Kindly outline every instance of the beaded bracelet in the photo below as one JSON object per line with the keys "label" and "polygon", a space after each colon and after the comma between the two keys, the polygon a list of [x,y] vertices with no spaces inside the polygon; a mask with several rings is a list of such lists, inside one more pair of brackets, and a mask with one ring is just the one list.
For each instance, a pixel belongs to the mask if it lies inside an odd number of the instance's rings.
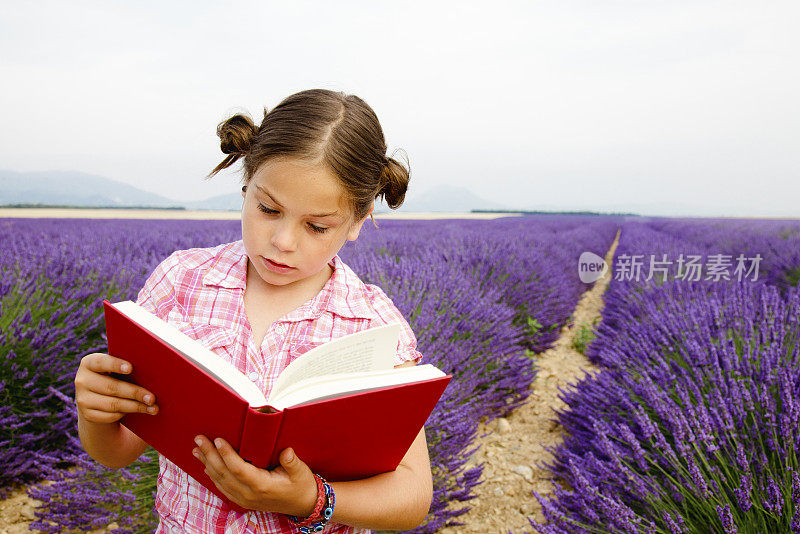
{"label": "beaded bracelet", "polygon": [[[318,488],[318,495],[317,504],[311,515],[301,521],[296,517],[292,515],[288,516],[298,525],[296,525],[302,534],[308,534],[316,532],[321,532],[331,517],[335,506],[335,495],[332,488],[325,479],[318,474],[314,473]],[[324,511],[320,504],[324,501]]]}
{"label": "beaded bracelet", "polygon": [[299,523],[298,526],[306,526],[321,517],[320,513],[322,510],[326,502],[325,491],[322,478],[315,474],[314,477],[317,488],[317,499],[314,508],[309,516],[302,520],[292,515],[289,516],[294,522]]}

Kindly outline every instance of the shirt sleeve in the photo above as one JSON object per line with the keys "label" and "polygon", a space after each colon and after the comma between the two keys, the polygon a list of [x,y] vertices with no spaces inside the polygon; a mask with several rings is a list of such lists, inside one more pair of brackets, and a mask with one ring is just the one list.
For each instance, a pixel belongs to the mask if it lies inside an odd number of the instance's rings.
{"label": "shirt sleeve", "polygon": [[369,325],[372,327],[398,322],[401,326],[398,345],[393,364],[395,366],[400,365],[408,361],[412,361],[419,364],[424,356],[417,349],[417,340],[415,335],[409,324],[401,313],[384,291],[377,286],[369,284],[368,287],[371,292],[371,301],[376,314],[376,316]]}
{"label": "shirt sleeve", "polygon": [[151,313],[166,321],[177,314],[182,316],[181,309],[176,298],[174,278],[176,274],[175,268],[179,262],[175,252],[159,264],[147,279],[144,285],[137,295],[136,303]]}

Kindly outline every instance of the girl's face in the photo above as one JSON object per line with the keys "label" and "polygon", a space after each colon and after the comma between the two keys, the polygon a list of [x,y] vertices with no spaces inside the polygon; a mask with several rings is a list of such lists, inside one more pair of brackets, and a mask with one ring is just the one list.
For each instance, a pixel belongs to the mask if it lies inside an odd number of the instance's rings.
{"label": "girl's face", "polygon": [[242,210],[242,238],[249,260],[248,270],[254,269],[267,285],[285,286],[306,280],[312,283],[322,284],[331,275],[326,263],[336,255],[347,240],[355,240],[366,217],[358,221],[352,221],[353,215],[337,177],[325,167],[307,163],[298,159],[276,158],[266,162],[255,173],[242,194],[244,200]]}

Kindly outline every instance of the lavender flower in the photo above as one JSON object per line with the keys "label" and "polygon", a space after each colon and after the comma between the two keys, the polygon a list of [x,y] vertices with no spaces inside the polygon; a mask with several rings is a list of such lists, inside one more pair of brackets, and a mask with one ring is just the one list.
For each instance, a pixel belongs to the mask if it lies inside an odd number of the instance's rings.
{"label": "lavender flower", "polygon": [[722,524],[725,534],[735,534],[739,531],[734,524],[733,519],[729,506],[726,504],[721,506],[717,504],[716,509]]}

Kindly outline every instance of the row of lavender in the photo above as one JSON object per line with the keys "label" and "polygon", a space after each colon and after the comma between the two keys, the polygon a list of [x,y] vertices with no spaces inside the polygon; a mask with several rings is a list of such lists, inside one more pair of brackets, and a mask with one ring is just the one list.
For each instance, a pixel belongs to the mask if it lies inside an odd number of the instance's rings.
{"label": "row of lavender", "polygon": [[[568,436],[554,452],[553,471],[568,485],[548,499],[536,494],[548,520],[547,525],[533,525],[542,533],[626,532],[681,533],[706,532],[800,532],[800,477],[797,452],[800,439],[800,291],[796,286],[800,263],[800,223],[785,221],[656,220],[624,223],[602,320],[587,356],[603,370],[562,395],[568,406],[557,415]],[[643,259],[641,271],[633,268],[636,258]]]}
{"label": "row of lavender", "polygon": [[[365,232],[362,243],[381,254],[343,254],[365,281],[382,285],[411,323],[430,362],[454,375],[455,387],[449,388],[427,425],[432,464],[456,476],[452,486],[435,486],[430,521],[418,532],[436,532],[442,525],[460,525],[456,518],[470,509],[466,505],[456,510],[452,502],[471,499],[483,466],[464,471],[465,461],[471,456],[478,422],[503,416],[525,401],[534,373],[531,360],[520,349],[544,350],[553,342],[560,327],[568,320],[585,287],[577,275],[577,259],[586,249],[604,255],[617,233],[617,218],[553,217],[506,218],[492,221],[408,221],[401,223],[380,222],[381,230]],[[442,440],[430,439],[438,430],[445,435]]]}
{"label": "row of lavender", "polygon": [[[6,254],[0,257],[0,374],[0,489],[45,478],[59,482],[31,490],[31,495],[45,503],[41,517],[32,527],[56,532],[69,528],[94,528],[115,521],[129,531],[149,531],[154,527],[153,504],[157,457],[151,449],[129,468],[110,472],[83,454],[76,433],[73,378],[82,355],[105,350],[101,300],[133,300],[150,271],[173,250],[212,245],[241,238],[238,223],[182,221],[127,221],[1,220],[0,245]],[[427,425],[436,492],[429,522],[419,531],[432,532],[465,509],[456,507],[471,496],[481,469],[463,470],[480,419],[499,416],[523,401],[534,373],[525,348],[547,346],[558,327],[566,321],[583,287],[574,271],[578,254],[587,249],[602,255],[616,233],[616,220],[591,218],[527,218],[490,221],[380,221],[380,230],[366,227],[358,241],[343,249],[342,256],[366,281],[382,285],[410,321],[425,357],[455,378]],[[73,473],[61,469],[71,463],[79,467]]]}

